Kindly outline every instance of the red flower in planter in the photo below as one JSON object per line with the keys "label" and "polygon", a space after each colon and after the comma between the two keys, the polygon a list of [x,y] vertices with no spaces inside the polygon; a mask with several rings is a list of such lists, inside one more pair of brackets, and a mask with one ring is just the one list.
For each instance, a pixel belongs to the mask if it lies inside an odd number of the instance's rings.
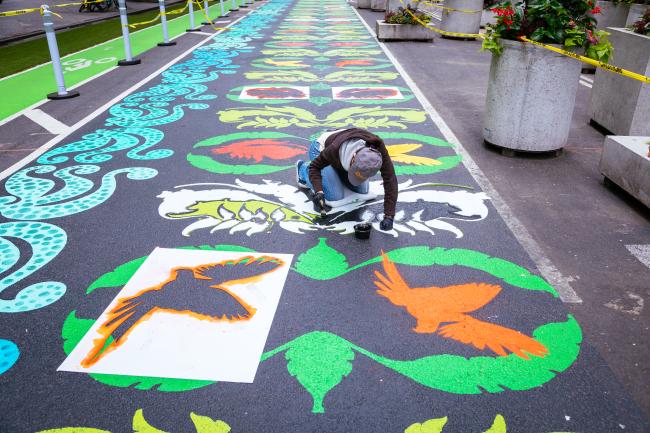
{"label": "red flower in planter", "polygon": [[592,9],[589,11],[590,13],[595,15],[596,14],[601,13],[602,10],[601,9],[599,6],[596,6],[596,7]]}

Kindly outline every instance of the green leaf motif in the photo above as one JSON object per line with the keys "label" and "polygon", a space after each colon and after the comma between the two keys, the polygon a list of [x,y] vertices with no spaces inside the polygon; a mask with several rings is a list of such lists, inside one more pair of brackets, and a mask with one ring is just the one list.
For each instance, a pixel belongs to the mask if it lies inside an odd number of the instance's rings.
{"label": "green leaf motif", "polygon": [[325,119],[319,119],[314,114],[307,110],[295,107],[278,107],[266,106],[262,108],[248,107],[227,109],[219,112],[219,120],[223,123],[239,123],[237,129],[252,127],[257,128],[273,128],[278,129],[293,126],[306,128],[323,127],[341,128],[348,126],[353,126],[363,128],[394,128],[407,129],[406,123],[423,123],[426,119],[426,113],[421,110],[402,108],[395,108],[387,110],[380,106],[370,107],[352,107],[338,110],[329,114]]}
{"label": "green leaf motif", "polygon": [[285,355],[287,362],[287,370],[311,395],[313,399],[312,413],[325,413],[323,401],[328,392],[337,385],[352,371],[352,361],[355,355],[351,348],[351,344],[346,340],[333,334],[325,332],[312,332],[293,340]]}
{"label": "green leaf motif", "polygon": [[445,417],[443,418],[431,419],[422,423],[417,423],[413,424],[406,429],[405,429],[404,433],[441,433],[449,418]]}
{"label": "green leaf motif", "polygon": [[286,82],[290,83],[297,82],[316,82],[320,79],[316,74],[309,72],[292,70],[294,71],[260,71],[246,72],[245,75],[247,79],[260,81],[263,82]]}
{"label": "green leaf motif", "polygon": [[336,278],[344,274],[348,271],[348,264],[346,256],[328,245],[326,238],[319,238],[319,243],[314,247],[299,256],[295,266],[295,271],[303,275],[316,280],[327,280]]}
{"label": "green leaf motif", "polygon": [[134,433],[168,433],[158,429],[152,426],[145,420],[142,409],[138,409],[135,413],[133,418],[132,425]]}
{"label": "green leaf motif", "polygon": [[231,429],[228,424],[221,420],[214,420],[206,416],[201,416],[196,414],[192,412],[190,415],[192,421],[196,429],[196,433],[229,433]]}

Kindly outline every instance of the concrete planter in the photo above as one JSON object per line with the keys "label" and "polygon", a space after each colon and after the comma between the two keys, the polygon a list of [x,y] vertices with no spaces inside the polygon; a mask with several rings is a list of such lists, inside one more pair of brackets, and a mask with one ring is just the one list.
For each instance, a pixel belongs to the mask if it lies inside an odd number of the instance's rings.
{"label": "concrete planter", "polygon": [[500,56],[493,55],[490,70],[485,109],[483,135],[486,142],[507,149],[531,152],[546,152],[561,149],[566,144],[571,124],[581,67],[580,63],[570,58],[532,45],[510,40],[500,40],[504,50]]}
{"label": "concrete planter", "polygon": [[479,33],[482,14],[483,0],[445,0],[445,6],[451,8],[456,9],[476,11],[481,11],[476,13],[469,13],[456,11],[452,11],[445,9],[442,10],[442,20],[440,26],[441,30],[449,32],[471,34],[477,34]]}
{"label": "concrete planter", "polygon": [[382,20],[376,20],[376,31],[377,37],[380,41],[395,40],[426,41],[432,41],[435,35],[434,31],[421,25],[403,24],[390,24],[386,23]]}
{"label": "concrete planter", "polygon": [[493,12],[489,9],[484,9],[482,12],[481,16],[480,27],[483,28],[487,25],[490,24],[496,24],[496,20],[494,12]]}
{"label": "concrete planter", "polygon": [[639,200],[646,206],[650,208],[650,159],[648,155],[648,143],[650,137],[606,136],[600,163],[600,172],[605,176],[606,182],[611,181]]}
{"label": "concrete planter", "polygon": [[376,11],[384,11],[386,10],[386,6],[387,0],[371,0],[371,10]]}
{"label": "concrete planter", "polygon": [[[650,85],[599,69],[596,73],[592,89],[589,115],[592,121],[617,135],[650,135]],[[610,39],[615,49],[614,59],[613,63],[617,66],[646,76],[650,75],[650,37],[634,33],[626,29],[607,28],[611,34]]]}
{"label": "concrete planter", "polygon": [[362,9],[370,9],[371,5],[371,0],[357,0],[357,8]]}
{"label": "concrete planter", "polygon": [[650,5],[634,4],[629,6],[629,11],[627,19],[624,27],[631,25],[640,19],[648,8],[650,8]]}
{"label": "concrete planter", "polygon": [[611,1],[597,1],[596,5],[601,8],[601,13],[596,15],[597,25],[598,29],[604,29],[607,27],[624,27],[627,21],[630,8],[630,4],[620,3],[616,4]]}

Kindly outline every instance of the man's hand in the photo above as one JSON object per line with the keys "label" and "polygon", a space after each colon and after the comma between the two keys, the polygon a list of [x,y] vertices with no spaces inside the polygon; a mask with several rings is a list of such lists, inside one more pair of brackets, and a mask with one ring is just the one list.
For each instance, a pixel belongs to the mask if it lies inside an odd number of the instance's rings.
{"label": "man's hand", "polygon": [[393,229],[393,219],[389,217],[385,217],[381,222],[380,225],[380,229],[384,231],[389,231]]}
{"label": "man's hand", "polygon": [[321,191],[314,193],[312,197],[312,200],[314,204],[315,211],[320,213],[322,217],[326,216],[326,211],[324,206],[325,202],[324,193]]}

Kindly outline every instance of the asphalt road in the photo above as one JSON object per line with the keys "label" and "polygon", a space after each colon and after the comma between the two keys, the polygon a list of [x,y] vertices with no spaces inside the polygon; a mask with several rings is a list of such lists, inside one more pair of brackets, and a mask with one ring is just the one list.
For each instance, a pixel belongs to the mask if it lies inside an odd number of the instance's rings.
{"label": "asphalt road", "polygon": [[[105,108],[93,100],[83,100],[100,115],[77,121],[77,109],[62,114],[58,119],[77,128],[33,162],[4,180],[0,201],[1,279],[0,328],[2,407],[0,430],[15,433],[79,427],[115,432],[141,431],[198,432],[241,431],[368,432],[387,431],[502,432],[574,432],[650,431],[649,424],[550,285],[542,279],[531,260],[406,83],[344,0],[269,1],[212,40],[196,36],[199,48]],[[56,371],[154,247],[293,254],[293,260],[253,384]],[[369,219],[377,226],[382,210],[381,185],[372,184],[378,198],[356,202],[317,221],[304,194],[295,187],[294,160],[306,157],[309,139],[326,129],[353,126],[365,127],[384,137],[396,167],[401,190],[395,232],[374,231],[370,241],[360,241],[347,234],[354,223]],[[104,353],[147,357],[146,350],[119,340]],[[170,344],[166,358],[186,356],[178,345]],[[173,296],[165,301],[184,305],[191,300]],[[128,84],[116,82],[112,96]],[[150,336],[164,343],[165,333]],[[97,101],[107,91],[97,87]]]}

